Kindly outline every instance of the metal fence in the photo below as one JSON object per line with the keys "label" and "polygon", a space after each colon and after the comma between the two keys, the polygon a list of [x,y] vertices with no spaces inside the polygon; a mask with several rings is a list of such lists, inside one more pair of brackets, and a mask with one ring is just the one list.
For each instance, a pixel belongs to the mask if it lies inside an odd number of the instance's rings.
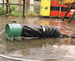
{"label": "metal fence", "polygon": [[[4,1],[0,2],[0,7],[4,8],[5,9],[5,13],[7,16],[10,12],[11,14],[13,10],[19,11],[22,15],[24,17],[26,16],[24,15],[32,10],[32,12],[38,13],[39,15],[40,9],[40,1],[37,1],[35,0],[33,4],[31,4],[27,2],[29,0],[2,0]],[[16,11],[15,13],[17,13]],[[32,9],[31,10],[31,8],[32,8]]]}

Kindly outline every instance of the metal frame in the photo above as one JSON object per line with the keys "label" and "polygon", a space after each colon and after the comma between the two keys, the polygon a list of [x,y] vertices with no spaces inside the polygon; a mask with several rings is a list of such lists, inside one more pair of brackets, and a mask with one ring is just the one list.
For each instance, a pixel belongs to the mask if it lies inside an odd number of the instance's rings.
{"label": "metal frame", "polygon": [[[72,7],[72,5],[71,3],[65,15],[62,19],[64,21],[65,18],[69,12]],[[73,14],[71,17],[70,17],[68,22],[69,24],[72,20],[75,14],[75,10]],[[72,4],[75,5],[75,3]],[[75,8],[74,7],[74,9],[75,9]]]}

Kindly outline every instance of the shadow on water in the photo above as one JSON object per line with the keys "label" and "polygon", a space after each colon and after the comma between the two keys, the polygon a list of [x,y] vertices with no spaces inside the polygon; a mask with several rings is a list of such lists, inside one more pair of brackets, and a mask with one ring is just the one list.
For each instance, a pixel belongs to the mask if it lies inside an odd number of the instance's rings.
{"label": "shadow on water", "polygon": [[[0,53],[6,56],[18,58],[25,59],[33,60],[48,61],[75,61],[75,57],[74,59],[75,55],[75,39],[69,38],[50,38],[36,39],[25,39],[21,41],[16,40],[12,42],[7,40],[6,41],[5,34],[1,34],[3,35],[0,35]],[[2,30],[5,26],[6,23],[12,23],[10,22],[14,20],[18,23],[29,24],[40,24],[40,22],[44,20],[45,21],[46,19],[47,23],[44,24],[47,24],[50,19],[51,18],[47,19],[48,18],[44,19],[43,18],[41,19],[37,17],[33,18],[27,18],[29,17],[25,18],[23,18],[15,17],[17,18],[11,17],[8,18],[1,18],[0,21],[0,25],[3,27],[0,27],[0,31],[2,31]],[[17,61],[17,60],[13,60],[0,57],[0,60],[3,61]],[[20,61],[25,61],[23,60],[18,60]],[[56,19],[52,19],[50,20],[54,20]]]}

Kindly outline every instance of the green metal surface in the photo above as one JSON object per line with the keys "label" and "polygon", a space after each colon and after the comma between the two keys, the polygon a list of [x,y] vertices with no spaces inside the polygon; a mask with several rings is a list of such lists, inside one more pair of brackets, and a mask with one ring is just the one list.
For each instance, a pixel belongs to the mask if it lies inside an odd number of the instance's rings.
{"label": "green metal surface", "polygon": [[20,24],[6,24],[5,29],[6,38],[8,39],[10,37],[13,41],[14,38],[19,36],[20,37],[22,32],[22,28]]}

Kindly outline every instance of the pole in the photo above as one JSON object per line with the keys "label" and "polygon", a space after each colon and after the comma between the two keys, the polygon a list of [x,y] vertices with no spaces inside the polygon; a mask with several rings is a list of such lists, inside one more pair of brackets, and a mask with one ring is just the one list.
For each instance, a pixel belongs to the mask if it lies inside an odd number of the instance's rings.
{"label": "pole", "polygon": [[60,5],[59,13],[59,17],[61,17],[61,10],[62,6],[61,8],[62,4],[62,0],[58,0]]}
{"label": "pole", "polygon": [[71,8],[71,4],[65,15],[62,19],[64,22],[64,20]]}
{"label": "pole", "polygon": [[9,0],[6,0],[6,15],[8,15],[8,10]]}
{"label": "pole", "polygon": [[29,11],[30,7],[30,0],[27,0],[27,13]]}
{"label": "pole", "polygon": [[4,6],[4,0],[3,1],[3,8]]}
{"label": "pole", "polygon": [[23,17],[25,17],[25,14],[24,16],[25,12],[25,0],[23,0]]}
{"label": "pole", "polygon": [[75,11],[72,16],[70,18],[68,22],[69,24],[73,18],[75,14]]}
{"label": "pole", "polygon": [[[21,1],[22,0],[18,0],[18,3],[21,4]],[[21,5],[19,7],[20,11],[21,9]]]}
{"label": "pole", "polygon": [[60,6],[59,13],[59,17],[61,17],[61,4]]}

